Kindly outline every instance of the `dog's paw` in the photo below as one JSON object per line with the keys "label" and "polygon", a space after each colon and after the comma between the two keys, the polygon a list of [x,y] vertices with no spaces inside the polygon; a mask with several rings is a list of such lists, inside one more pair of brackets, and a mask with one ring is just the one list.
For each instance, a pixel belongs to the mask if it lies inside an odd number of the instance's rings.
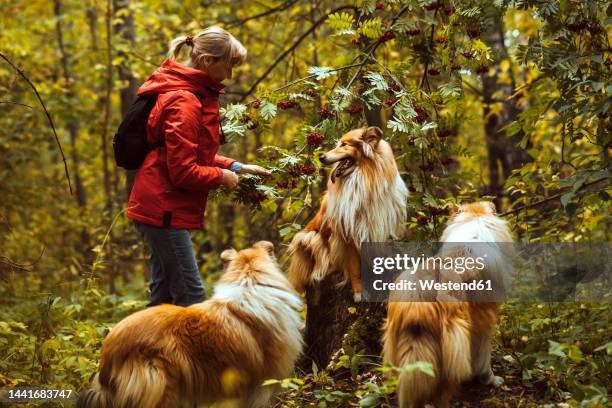
{"label": "dog's paw", "polygon": [[496,388],[501,386],[504,382],[504,379],[500,376],[492,376],[492,378],[490,384]]}
{"label": "dog's paw", "polygon": [[504,382],[504,380],[502,377],[493,375],[493,373],[488,373],[490,374],[484,374],[480,376],[477,377],[477,379],[480,383],[484,385],[488,385],[496,388],[500,387]]}
{"label": "dog's paw", "polygon": [[501,386],[504,382],[504,380],[503,378],[499,376],[491,375],[488,380],[487,385],[489,385],[495,388],[497,388]]}
{"label": "dog's paw", "polygon": [[355,292],[354,295],[354,302],[358,303],[361,302],[362,298],[361,292]]}

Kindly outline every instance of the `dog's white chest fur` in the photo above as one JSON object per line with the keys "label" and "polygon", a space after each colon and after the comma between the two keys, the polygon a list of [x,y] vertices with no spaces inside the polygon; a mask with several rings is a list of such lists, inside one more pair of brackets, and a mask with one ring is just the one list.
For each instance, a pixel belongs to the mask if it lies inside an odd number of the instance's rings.
{"label": "dog's white chest fur", "polygon": [[394,179],[386,179],[381,176],[375,180],[368,180],[366,174],[357,168],[337,185],[329,189],[327,200],[326,219],[345,240],[351,240],[359,249],[362,242],[384,242],[391,238],[395,239],[399,237],[403,228],[406,217],[406,201],[408,192],[404,182],[396,170]]}

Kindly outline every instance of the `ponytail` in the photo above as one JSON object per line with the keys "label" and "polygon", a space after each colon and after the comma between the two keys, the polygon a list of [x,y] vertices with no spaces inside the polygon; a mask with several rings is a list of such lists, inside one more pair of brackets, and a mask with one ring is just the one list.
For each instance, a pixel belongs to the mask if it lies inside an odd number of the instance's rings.
{"label": "ponytail", "polygon": [[177,60],[178,57],[183,46],[184,45],[186,44],[187,36],[181,36],[172,40],[169,45],[169,50],[167,56],[168,59],[173,60]]}

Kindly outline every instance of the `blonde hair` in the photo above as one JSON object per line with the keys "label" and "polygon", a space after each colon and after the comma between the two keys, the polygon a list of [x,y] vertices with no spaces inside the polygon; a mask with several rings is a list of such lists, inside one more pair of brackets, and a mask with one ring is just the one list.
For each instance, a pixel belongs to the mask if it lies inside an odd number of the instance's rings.
{"label": "blonde hair", "polygon": [[[233,36],[228,32],[220,27],[212,26],[201,31],[191,38],[193,44],[189,53],[190,64],[196,67],[202,65],[202,57],[210,57],[216,60],[224,60],[231,67],[243,64],[246,60],[247,54],[246,48]],[[171,41],[169,47],[168,58],[172,60],[176,60],[180,53],[182,47],[187,44],[188,36],[180,36]]]}

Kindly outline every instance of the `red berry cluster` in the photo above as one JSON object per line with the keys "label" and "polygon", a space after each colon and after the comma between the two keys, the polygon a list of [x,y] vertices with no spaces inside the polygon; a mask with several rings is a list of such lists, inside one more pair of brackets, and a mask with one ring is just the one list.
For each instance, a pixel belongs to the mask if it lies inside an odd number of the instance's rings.
{"label": "red berry cluster", "polygon": [[287,173],[291,176],[295,178],[299,177],[303,175],[310,175],[315,173],[316,171],[316,167],[312,165],[295,165],[287,168]]}
{"label": "red berry cluster", "polygon": [[318,112],[319,116],[323,119],[326,119],[331,117],[333,115],[328,107],[323,107],[318,110]]}
{"label": "red berry cluster", "polygon": [[316,148],[322,144],[325,138],[323,134],[322,134],[315,131],[309,133],[306,137],[307,143],[311,146]]}
{"label": "red berry cluster", "polygon": [[452,157],[448,156],[446,157],[441,159],[441,163],[445,166],[452,164],[454,161],[454,159]]}
{"label": "red berry cluster", "polygon": [[420,34],[421,32],[422,31],[418,28],[412,28],[414,29],[407,30],[406,33],[407,35],[412,36],[416,36]]}
{"label": "red berry cluster", "polygon": [[376,4],[376,8],[377,10],[381,10],[385,8],[385,4],[382,2],[377,2]]}
{"label": "red berry cluster", "polygon": [[382,43],[392,40],[396,37],[395,33],[391,30],[387,30],[380,38],[379,41]]}
{"label": "red berry cluster", "polygon": [[313,97],[317,96],[317,92],[313,89],[312,88],[308,88],[304,90],[303,89],[302,93],[309,96]]}
{"label": "red berry cluster", "polygon": [[429,70],[428,68],[428,74],[432,76],[436,76],[440,74],[440,71],[438,69],[434,68],[430,68]]}
{"label": "red berry cluster", "polygon": [[423,52],[423,53],[428,51],[428,47],[426,43],[422,42],[413,45],[413,50],[416,52]]}
{"label": "red berry cluster", "polygon": [[428,206],[428,210],[431,215],[435,216],[443,214],[447,211],[446,210],[444,207],[436,207]]}
{"label": "red berry cluster", "polygon": [[426,10],[431,11],[438,9],[441,5],[441,4],[436,1],[437,2],[434,2],[427,4],[423,6]]}
{"label": "red berry cluster", "polygon": [[260,99],[256,99],[251,102],[251,106],[255,109],[259,109],[259,108],[261,105],[261,101]]}
{"label": "red berry cluster", "polygon": [[367,43],[368,41],[367,37],[366,37],[362,35],[357,36],[359,37],[355,37],[351,39],[351,43],[355,45],[358,45]]}
{"label": "red berry cluster", "polygon": [[472,59],[474,55],[473,54],[471,51],[464,51],[462,54],[465,58],[470,59]]}
{"label": "red berry cluster", "polygon": [[439,138],[444,138],[449,137],[454,135],[455,133],[454,129],[450,128],[442,128],[438,130],[437,134]]}
{"label": "red berry cluster", "polygon": [[487,74],[489,71],[489,67],[487,66],[479,66],[475,71],[476,73],[481,74]]}
{"label": "red berry cluster", "polygon": [[260,191],[256,190],[252,191],[247,194],[247,197],[251,204],[258,206],[260,203],[268,199],[268,196],[264,193]]}
{"label": "red berry cluster", "polygon": [[416,136],[410,136],[408,139],[408,145],[411,146],[415,145]]}
{"label": "red berry cluster", "polygon": [[286,181],[278,182],[277,185],[278,188],[286,188],[291,187],[289,188],[294,188],[298,185],[297,184],[296,180],[292,180],[290,181]]}
{"label": "red berry cluster", "polygon": [[566,27],[569,31],[574,32],[579,32],[589,28],[589,22],[586,20],[582,20],[576,23],[570,23],[566,25]]}
{"label": "red berry cluster", "polygon": [[246,123],[250,121],[251,121],[251,119],[250,115],[246,114],[245,114],[241,116],[240,121],[242,123]]}
{"label": "red berry cluster", "polygon": [[383,103],[385,106],[390,107],[392,106],[396,103],[398,99],[394,97],[392,98],[386,99]]}
{"label": "red berry cluster", "polygon": [[347,112],[353,114],[357,114],[363,111],[364,107],[364,105],[360,102],[356,102],[346,109]]}
{"label": "red berry cluster", "polygon": [[297,105],[298,105],[297,101],[293,100],[285,100],[277,103],[277,107],[282,110],[286,110],[292,108]]}
{"label": "red berry cluster", "polygon": [[456,8],[453,6],[448,6],[450,7],[446,7],[444,11],[447,16],[451,16],[452,15],[456,12]]}
{"label": "red berry cluster", "polygon": [[484,27],[480,25],[470,25],[467,30],[467,32],[468,36],[472,39],[477,38],[485,31]]}
{"label": "red berry cluster", "polygon": [[440,36],[436,38],[435,41],[440,44],[445,44],[448,40],[449,39],[445,36]]}
{"label": "red berry cluster", "polygon": [[429,160],[425,163],[420,165],[419,167],[424,171],[433,171],[435,168],[435,164],[433,161]]}
{"label": "red berry cluster", "polygon": [[393,81],[389,84],[389,88],[388,92],[390,93],[395,92],[399,92],[401,89],[400,85],[397,82]]}
{"label": "red berry cluster", "polygon": [[416,192],[416,187],[415,189],[414,185],[410,184],[408,187],[408,191],[412,193]]}
{"label": "red berry cluster", "polygon": [[429,224],[428,223],[430,218],[424,215],[420,214],[418,215],[417,216],[417,223],[423,225]]}
{"label": "red berry cluster", "polygon": [[419,106],[414,106],[414,109],[417,114],[417,115],[414,119],[414,121],[420,124],[422,124],[428,119],[428,115],[426,111],[422,108]]}

